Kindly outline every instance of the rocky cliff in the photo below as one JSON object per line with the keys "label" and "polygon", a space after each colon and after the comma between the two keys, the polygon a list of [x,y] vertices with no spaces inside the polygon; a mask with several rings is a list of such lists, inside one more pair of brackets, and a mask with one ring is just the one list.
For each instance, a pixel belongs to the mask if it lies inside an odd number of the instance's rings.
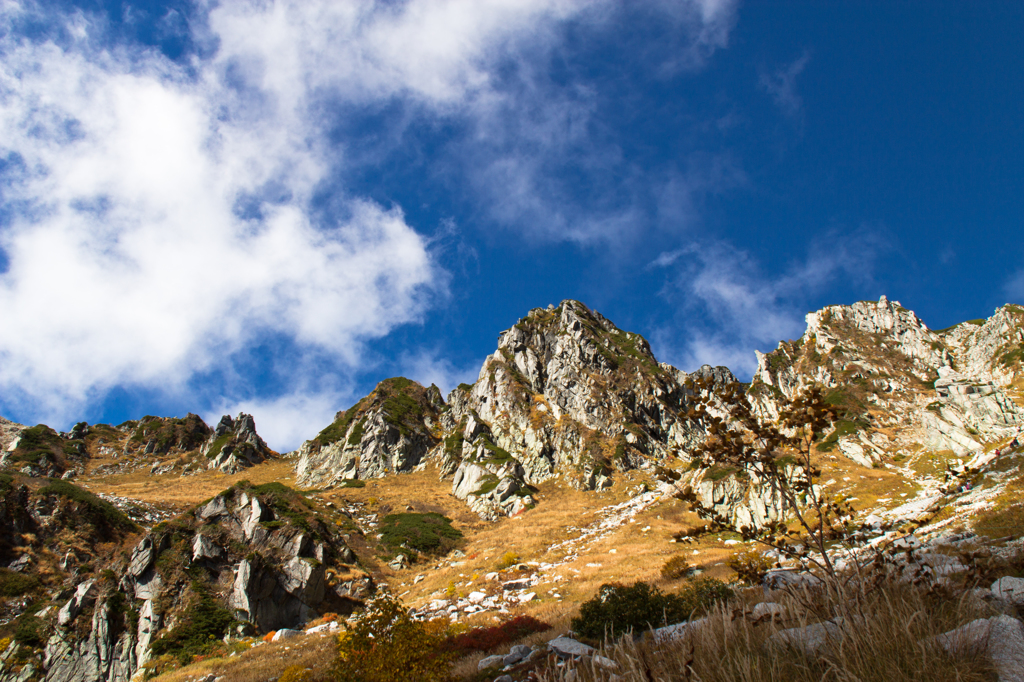
{"label": "rocky cliff", "polygon": [[1024,413],[1003,390],[1022,376],[1021,361],[1023,308],[1013,305],[1002,306],[991,318],[964,323],[938,332],[930,330],[913,312],[883,296],[878,302],[864,301],[848,306],[831,306],[807,315],[807,329],[799,340],[781,342],[776,350],[766,354],[757,353],[758,366],[748,393],[764,418],[775,418],[781,402],[815,383],[832,389],[827,399],[843,409],[843,417],[827,445],[836,445],[844,455],[866,466],[877,464],[887,455],[905,455],[916,449],[949,450],[960,455],[983,452],[985,442],[1015,433],[1024,421]]}
{"label": "rocky cliff", "polygon": [[12,567],[1,571],[5,632],[14,640],[0,662],[0,680],[45,679],[55,681],[126,682],[159,657],[192,658],[223,638],[297,627],[325,612],[348,614],[375,590],[373,580],[359,568],[342,532],[357,532],[347,517],[329,513],[297,492],[276,483],[256,487],[243,481],[183,515],[144,532],[108,504],[62,480],[32,490],[35,480],[0,479],[8,488],[0,507],[5,532],[0,537],[0,558]]}
{"label": "rocky cliff", "polygon": [[228,415],[223,416],[218,425],[201,449],[201,453],[209,460],[208,469],[218,469],[229,474],[238,473],[244,469],[260,463],[275,455],[257,433],[254,419],[251,415],[240,413],[234,420]]}
{"label": "rocky cliff", "polygon": [[[497,350],[485,360],[476,383],[457,387],[444,403],[435,387],[427,389],[405,379],[389,379],[349,410],[339,412],[334,422],[296,452],[298,484],[315,487],[347,479],[376,477],[408,470],[429,459],[438,464],[442,477],[452,477],[453,493],[486,519],[515,514],[533,504],[530,486],[562,474],[577,487],[591,489],[609,486],[615,471],[653,467],[673,455],[682,455],[704,436],[687,418],[686,373],[657,361],[643,336],[625,331],[577,301],[564,301],[560,306],[534,310],[500,335]],[[736,380],[728,369],[704,367],[698,373],[723,384]]]}
{"label": "rocky cliff", "polygon": [[306,487],[320,487],[351,479],[377,478],[389,474],[412,470],[422,462],[430,449],[440,441],[438,418],[446,408],[437,386],[426,387],[404,378],[398,377],[381,381],[374,391],[347,410],[338,413],[334,421],[312,440],[304,442],[294,455],[298,457],[297,483]]}

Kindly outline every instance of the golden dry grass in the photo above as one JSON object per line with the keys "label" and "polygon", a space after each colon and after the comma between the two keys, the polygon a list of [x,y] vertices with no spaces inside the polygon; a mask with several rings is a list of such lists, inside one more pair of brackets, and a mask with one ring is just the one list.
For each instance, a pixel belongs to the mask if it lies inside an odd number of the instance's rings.
{"label": "golden dry grass", "polygon": [[329,635],[308,635],[275,643],[263,643],[232,657],[209,659],[151,678],[155,682],[193,682],[214,673],[221,682],[260,682],[276,680],[284,670],[292,666],[308,667],[314,670],[324,670],[330,666],[336,654],[336,637]]}
{"label": "golden dry grass", "polygon": [[248,480],[255,484],[260,484],[277,481],[288,485],[295,485],[294,460],[272,459],[234,475],[229,475],[219,471],[206,471],[196,475],[183,477],[174,473],[153,475],[147,470],[126,474],[106,476],[82,476],[75,483],[97,493],[103,493],[142,501],[164,508],[182,511],[221,492],[241,480]]}
{"label": "golden dry grass", "polygon": [[[948,655],[932,638],[977,618],[995,615],[982,602],[965,597],[944,599],[918,588],[892,583],[870,594],[858,607],[844,591],[831,599],[818,600],[817,607],[834,616],[845,615],[850,625],[842,638],[815,654],[768,644],[769,638],[781,629],[803,627],[816,621],[807,615],[806,600],[780,594],[776,601],[786,608],[786,616],[780,622],[758,622],[748,616],[738,615],[734,605],[718,607],[699,627],[688,630],[683,639],[665,643],[628,638],[606,645],[601,654],[617,662],[617,679],[625,682],[672,681],[731,682],[818,682],[822,680],[870,682],[982,682],[991,679],[991,664],[981,652],[963,647]],[[593,681],[610,679],[610,671],[591,661],[577,666],[578,680]],[[542,677],[547,682],[566,680],[571,665]]]}

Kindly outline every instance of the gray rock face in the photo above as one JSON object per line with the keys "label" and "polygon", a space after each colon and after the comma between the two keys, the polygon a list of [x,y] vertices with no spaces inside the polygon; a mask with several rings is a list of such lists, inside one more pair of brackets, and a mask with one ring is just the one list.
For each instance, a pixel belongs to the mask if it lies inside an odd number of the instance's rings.
{"label": "gray rock face", "polygon": [[202,447],[201,453],[209,458],[208,469],[218,469],[229,474],[233,474],[260,463],[272,456],[272,452],[257,432],[254,419],[251,415],[241,413],[234,419],[227,415],[223,416],[210,438]]}
{"label": "gray rock face", "polygon": [[[582,487],[592,487],[600,474],[650,465],[672,452],[681,451],[696,443],[703,435],[679,413],[686,405],[686,395],[681,383],[686,374],[657,363],[645,338],[623,330],[577,301],[565,301],[555,310],[535,309],[499,337],[498,350],[485,360],[478,379],[466,396],[449,396],[451,425],[463,425],[461,448],[451,448],[444,454],[455,461],[474,457],[482,437],[490,450],[511,454],[522,466],[526,483],[538,483],[562,471],[576,471],[575,482]],[[475,426],[477,422],[487,427],[488,435]]]}
{"label": "gray rock face", "polygon": [[[210,599],[259,631],[294,628],[326,612],[349,613],[374,590],[373,580],[344,560],[355,558],[334,525],[316,515],[301,496],[284,488],[261,488],[243,485],[229,490],[163,528],[158,527],[143,537],[122,563],[117,583],[91,580],[79,584],[53,619],[55,630],[46,645],[41,674],[56,682],[129,682],[150,658],[153,642],[167,635],[170,628],[186,627],[197,599]],[[214,576],[204,587],[197,587],[195,574],[186,569],[201,566],[203,575]],[[128,619],[135,612],[138,620]]]}
{"label": "gray rock face", "polygon": [[1024,579],[1009,576],[1001,578],[994,582],[990,589],[995,596],[1000,599],[1016,606],[1024,606]]}
{"label": "gray rock face", "polygon": [[571,638],[562,636],[548,642],[548,647],[559,656],[563,658],[588,656],[595,653],[595,649],[589,646]]}
{"label": "gray rock face", "polygon": [[999,682],[1024,682],[1024,625],[1017,619],[1004,615],[986,619],[978,619],[959,628],[939,636],[937,641],[945,650],[953,654],[964,651],[975,651],[983,653],[988,656],[994,668]]}
{"label": "gray rock face", "polygon": [[0,416],[0,452],[5,452],[14,450],[17,446],[17,440],[21,432],[28,428],[27,426],[10,421]]}
{"label": "gray rock face", "polygon": [[997,309],[989,319],[963,323],[943,332],[943,339],[956,361],[957,368],[966,376],[1005,387],[1022,374],[1021,355],[1019,351],[1024,347],[1024,306],[1008,304]]}
{"label": "gray rock face", "polygon": [[88,638],[75,640],[69,631],[59,628],[51,637],[46,645],[43,663],[47,682],[128,682],[137,669],[135,642],[131,632],[124,632],[119,637],[113,634],[116,630],[115,620],[117,616],[106,602],[97,601],[93,614]]}
{"label": "gray rock face", "polygon": [[[800,340],[782,343],[770,354],[757,353],[758,365],[748,394],[761,418],[776,419],[782,402],[816,383],[831,389],[841,405],[850,406],[874,404],[887,414],[881,426],[906,425],[901,442],[923,444],[930,450],[951,450],[959,456],[981,453],[985,441],[1008,436],[1024,423],[1024,412],[999,388],[1020,374],[1019,350],[1022,342],[1020,327],[1024,312],[1019,306],[1003,306],[985,323],[966,323],[941,332],[932,331],[911,311],[883,297],[877,302],[864,301],[848,306],[830,306],[807,315],[807,328]],[[864,423],[858,432],[838,439],[838,451],[866,468],[880,463],[884,452],[867,435]]]}
{"label": "gray rock face", "polygon": [[383,381],[365,398],[348,410],[337,414],[335,422],[314,439],[306,442],[293,454],[297,457],[297,480],[300,486],[315,487],[330,485],[349,479],[368,479],[411,470],[422,462],[430,449],[439,441],[436,434],[438,418],[444,404],[437,387],[426,388],[404,378],[394,378]]}

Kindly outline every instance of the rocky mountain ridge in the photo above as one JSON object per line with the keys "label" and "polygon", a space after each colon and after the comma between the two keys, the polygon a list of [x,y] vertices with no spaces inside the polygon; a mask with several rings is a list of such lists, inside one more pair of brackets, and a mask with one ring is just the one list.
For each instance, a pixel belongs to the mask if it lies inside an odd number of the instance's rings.
{"label": "rocky mountain ridge", "polygon": [[[375,391],[347,411],[339,412],[334,422],[296,451],[298,483],[308,486],[399,473],[431,461],[437,465],[442,478],[452,478],[452,493],[487,520],[518,513],[534,504],[530,487],[562,474],[578,488],[592,490],[609,486],[614,472],[653,467],[684,452],[704,436],[700,428],[687,419],[687,373],[657,361],[644,337],[623,330],[577,301],[567,300],[557,307],[535,309],[499,336],[498,349],[485,359],[476,383],[458,387],[443,401],[435,386],[428,389],[401,377],[384,381]],[[703,367],[696,374],[724,384],[736,379],[727,368]]]}
{"label": "rocky mountain ridge", "polygon": [[[534,516],[558,486],[580,496],[617,495],[592,520],[561,529],[540,562],[532,562],[522,594],[496,582],[478,603],[457,591],[475,581],[464,566],[475,554],[453,553],[437,561],[436,570],[451,570],[454,595],[441,584],[423,595],[431,613],[486,613],[562,594],[547,592],[543,582],[602,566],[591,557],[614,537],[644,534],[671,509],[672,491],[653,481],[656,467],[671,469],[706,502],[741,525],[757,525],[788,514],[762,481],[735,472],[694,466],[687,452],[705,437],[703,426],[687,414],[694,395],[687,379],[703,377],[719,388],[737,381],[728,369],[704,367],[689,375],[656,360],[648,343],[574,300],[530,313],[502,334],[474,384],[458,386],[443,400],[439,391],[402,378],[387,379],[295,452],[297,487],[317,490],[302,494],[278,485],[254,486],[243,482],[152,528],[141,528],[98,497],[59,478],[134,471],[141,474],[236,473],[274,456],[257,434],[252,416],[224,417],[214,430],[193,414],[181,419],[147,417],[117,426],[78,424],[69,433],[0,422],[4,451],[0,519],[9,529],[0,541],[0,576],[18,596],[3,599],[0,626],[18,634],[0,662],[0,682],[21,679],[126,681],[143,670],[157,670],[168,657],[187,656],[197,618],[211,627],[200,634],[238,637],[302,625],[326,611],[346,613],[372,592],[379,579],[422,569],[423,557],[401,546],[405,561],[390,565],[394,552],[376,544],[353,547],[353,538],[380,538],[389,507],[368,501],[329,507],[325,489],[402,487],[402,473],[444,481],[454,498],[487,521],[511,524]],[[1024,307],[1005,305],[988,318],[933,332],[912,312],[884,298],[811,312],[804,335],[762,355],[747,394],[762,419],[774,420],[786,399],[813,385],[822,386],[842,416],[816,446],[824,471],[821,482],[857,500],[859,481],[878,480],[905,492],[874,493],[863,513],[879,520],[919,519],[938,529],[960,522],[973,511],[1013,509],[1018,456],[999,458],[994,450],[1024,425],[1021,397]]]}
{"label": "rocky mountain ridge", "polygon": [[[432,386],[430,401],[422,399],[428,390],[404,379],[387,380],[416,388],[409,397],[418,440],[400,440],[386,417],[389,409],[371,394],[297,451],[300,484],[371,478],[434,462],[443,478],[452,477],[452,494],[488,520],[516,514],[533,505],[532,486],[560,475],[581,489],[601,489],[610,485],[615,472],[652,469],[675,460],[688,461],[687,451],[704,438],[703,426],[688,419],[688,378],[710,377],[718,387],[737,380],[727,368],[702,367],[691,375],[657,361],[644,337],[622,330],[578,301],[564,301],[561,305],[535,309],[499,336],[498,349],[485,359],[476,383],[455,388],[444,403]],[[842,417],[822,449],[834,449],[862,466],[874,466],[922,449],[949,450],[964,456],[984,450],[984,442],[1010,433],[1020,427],[1024,413],[999,386],[1020,377],[1024,308],[1007,304],[991,317],[934,333],[911,311],[885,298],[808,313],[805,335],[768,353],[757,353],[758,366],[747,392],[762,419],[776,419],[781,403],[814,384],[831,389],[829,399],[842,408]],[[729,513],[760,524],[782,512],[758,481],[716,477],[707,470],[688,471],[686,480],[704,500]],[[368,404],[379,405],[372,419],[362,416]],[[331,431],[340,434],[331,445],[322,442]],[[364,451],[373,465],[355,465]]]}
{"label": "rocky mountain ridge", "polygon": [[60,433],[43,424],[30,427],[4,420],[0,427],[2,449],[0,468],[18,470],[25,475],[72,478],[88,471],[103,474],[125,473],[149,468],[153,474],[176,472],[187,475],[215,468],[226,473],[236,473],[276,455],[257,433],[253,416],[241,413],[234,419],[225,414],[216,429],[212,429],[197,415],[190,413],[184,418],[146,416],[139,420],[130,420],[118,425],[77,423],[69,432]]}

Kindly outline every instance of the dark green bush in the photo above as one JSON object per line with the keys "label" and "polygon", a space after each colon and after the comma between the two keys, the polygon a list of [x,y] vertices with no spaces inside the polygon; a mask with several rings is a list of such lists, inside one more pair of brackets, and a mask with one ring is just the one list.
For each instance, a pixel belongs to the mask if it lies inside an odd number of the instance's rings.
{"label": "dark green bush", "polygon": [[193,600],[186,612],[173,630],[152,643],[152,651],[155,656],[170,654],[174,656],[183,664],[187,664],[195,656],[207,653],[224,635],[228,628],[237,623],[231,612],[218,604],[210,594],[206,586],[198,582],[192,582]]}
{"label": "dark green bush", "polygon": [[27,593],[38,587],[41,584],[36,576],[26,575],[4,568],[0,568],[0,596],[5,597],[17,597]]}
{"label": "dark green bush", "polygon": [[24,614],[17,619],[13,635],[13,638],[21,644],[34,648],[40,648],[45,644],[48,638],[48,630],[46,622],[36,616],[28,614]]}
{"label": "dark green bush", "polygon": [[426,553],[448,551],[463,537],[462,533],[451,525],[451,520],[437,513],[401,513],[387,515],[381,522],[379,528],[384,544],[395,549],[405,547]]}
{"label": "dark green bush", "polygon": [[110,503],[79,487],[60,479],[51,479],[49,483],[38,490],[38,495],[58,495],[79,503],[83,506],[88,520],[95,524],[104,525],[111,529],[131,531],[138,529],[136,524]]}
{"label": "dark green bush", "polygon": [[606,635],[610,637],[620,636],[632,631],[636,632],[681,622],[688,619],[692,610],[690,602],[677,595],[663,593],[655,587],[643,582],[638,582],[631,586],[612,584],[602,585],[596,597],[581,606],[579,615],[571,620],[571,627],[578,635],[593,639],[603,639]]}
{"label": "dark green bush", "polygon": [[686,604],[687,614],[702,615],[708,612],[714,605],[731,600],[735,595],[731,588],[720,580],[702,576],[688,579],[678,593],[678,597]]}

